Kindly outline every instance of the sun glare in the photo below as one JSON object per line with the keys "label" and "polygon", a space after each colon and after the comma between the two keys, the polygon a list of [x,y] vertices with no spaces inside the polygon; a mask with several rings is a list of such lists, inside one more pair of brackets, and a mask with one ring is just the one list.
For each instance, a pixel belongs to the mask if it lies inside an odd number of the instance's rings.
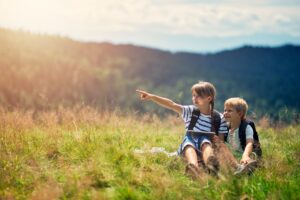
{"label": "sun glare", "polygon": [[32,0],[16,1],[18,0],[12,0],[8,1],[0,1],[0,21],[1,25],[10,28],[19,28],[27,30],[38,31],[52,32],[59,27],[63,27],[64,19],[62,15],[64,8],[63,3],[59,3],[58,1],[44,0],[40,1]]}

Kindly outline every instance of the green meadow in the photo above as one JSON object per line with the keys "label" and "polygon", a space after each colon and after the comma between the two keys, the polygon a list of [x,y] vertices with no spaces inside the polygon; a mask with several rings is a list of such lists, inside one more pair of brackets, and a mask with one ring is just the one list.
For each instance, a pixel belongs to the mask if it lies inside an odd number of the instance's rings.
{"label": "green meadow", "polygon": [[136,149],[147,151],[154,147],[163,147],[170,152],[175,151],[180,143],[184,134],[183,124],[180,118],[174,115],[162,119],[156,116],[131,112],[126,114],[119,111],[109,112],[98,112],[89,107],[71,109],[60,108],[55,111],[36,112],[32,111],[10,111],[0,110],[0,199],[161,199],[288,199],[300,199],[300,125],[274,127],[258,124],[258,128],[263,150],[263,165],[250,176],[235,177],[223,172],[223,178],[219,179],[206,175],[202,181],[195,181],[185,175],[185,164],[180,157],[169,157],[162,153],[135,153]]}

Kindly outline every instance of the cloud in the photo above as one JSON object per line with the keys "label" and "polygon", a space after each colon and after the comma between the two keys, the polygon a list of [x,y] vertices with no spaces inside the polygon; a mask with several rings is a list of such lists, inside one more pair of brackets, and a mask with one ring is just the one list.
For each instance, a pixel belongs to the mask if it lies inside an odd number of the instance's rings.
{"label": "cloud", "polygon": [[103,34],[116,33],[143,33],[152,32],[157,34],[174,35],[187,35],[195,37],[230,37],[255,34],[257,33],[274,34],[283,34],[300,37],[300,6],[295,1],[289,0],[287,6],[280,5],[278,0],[253,1],[249,4],[243,3],[246,1],[222,1],[223,3],[215,1],[202,1],[166,0],[162,2],[155,0],[128,0],[124,1],[114,0],[107,1],[91,0],[81,1],[83,0],[45,0],[41,1],[31,0],[0,0],[0,26],[15,27],[38,31],[62,33],[69,35],[76,35],[83,38],[90,33],[96,34],[98,31],[99,37]]}

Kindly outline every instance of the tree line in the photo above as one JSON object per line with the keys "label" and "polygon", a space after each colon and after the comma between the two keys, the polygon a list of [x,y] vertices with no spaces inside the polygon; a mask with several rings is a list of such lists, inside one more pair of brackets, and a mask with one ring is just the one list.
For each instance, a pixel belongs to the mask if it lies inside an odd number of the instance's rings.
{"label": "tree line", "polygon": [[191,103],[190,87],[199,80],[211,81],[217,88],[217,100],[216,108],[222,112],[224,100],[230,97],[237,96],[244,97],[250,105],[250,113],[259,117],[266,115],[277,120],[287,120],[298,117],[300,97],[299,90],[300,81],[298,78],[300,62],[300,46],[288,45],[275,48],[246,46],[239,48],[211,54],[203,54],[180,52],[175,53],[130,45],[116,45],[109,43],[85,43],[63,37],[40,34],[33,34],[29,32],[0,29],[0,68],[1,72],[0,85],[0,106],[10,109],[18,108],[39,110],[46,109],[54,109],[60,106],[72,106],[80,104],[88,105],[100,110],[113,109],[117,107],[123,110],[138,110],[142,112],[151,111],[161,114],[165,114],[167,110],[162,110],[151,104],[141,105],[135,93],[136,88],[144,89],[172,99],[183,104]]}

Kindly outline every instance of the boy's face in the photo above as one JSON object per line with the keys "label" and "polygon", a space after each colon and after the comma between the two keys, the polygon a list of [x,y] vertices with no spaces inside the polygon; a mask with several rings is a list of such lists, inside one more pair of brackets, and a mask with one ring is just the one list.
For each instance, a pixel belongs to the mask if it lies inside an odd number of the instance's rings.
{"label": "boy's face", "polygon": [[227,122],[239,122],[241,119],[242,114],[240,112],[236,112],[238,111],[232,106],[228,105],[224,105],[224,117]]}
{"label": "boy's face", "polygon": [[209,97],[202,97],[198,95],[195,91],[192,91],[192,100],[194,105],[198,107],[201,107],[209,105],[211,100],[212,100],[212,97],[208,96]]}

